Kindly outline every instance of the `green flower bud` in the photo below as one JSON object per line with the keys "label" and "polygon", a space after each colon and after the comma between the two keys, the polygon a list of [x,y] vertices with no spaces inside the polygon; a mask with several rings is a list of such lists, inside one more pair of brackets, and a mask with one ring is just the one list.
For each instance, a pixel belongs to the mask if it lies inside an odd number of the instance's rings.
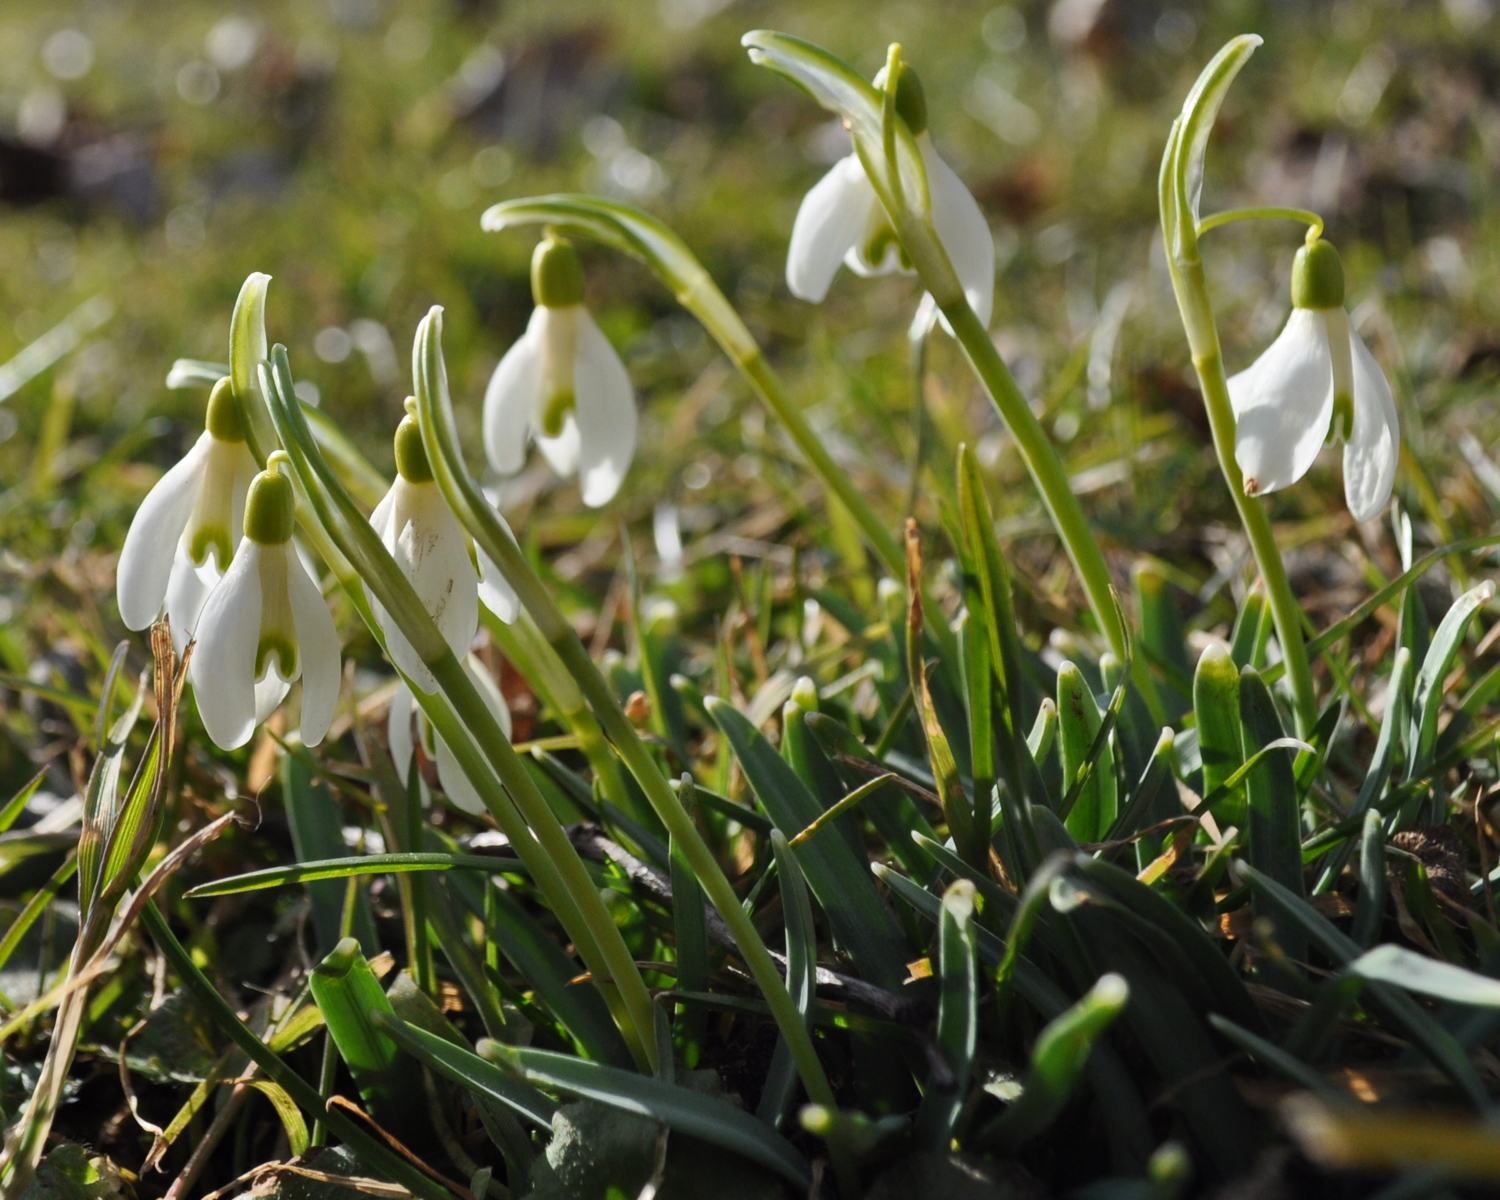
{"label": "green flower bud", "polygon": [[581,262],[576,250],[571,242],[550,233],[536,246],[531,265],[533,298],[536,304],[550,308],[564,308],[581,304],[584,294],[584,283]]}
{"label": "green flower bud", "polygon": [[[903,61],[900,64],[896,87],[895,108],[913,136],[918,136],[928,129],[928,111],[924,88],[916,71]],[[875,78],[874,85],[882,90],[886,87],[887,71],[883,68]]]}
{"label": "green flower bud", "polygon": [[1295,307],[1316,310],[1340,308],[1344,305],[1345,291],[1344,275],[1340,257],[1333,245],[1325,240],[1320,239],[1306,244],[1299,249],[1294,260],[1291,285],[1292,302]]}
{"label": "green flower bud", "polygon": [[295,517],[295,497],[290,479],[278,471],[277,455],[273,455],[266,470],[257,475],[250,485],[246,502],[244,524],[244,535],[261,545],[281,545],[291,540]]}
{"label": "green flower bud", "polygon": [[434,476],[422,439],[421,430],[414,412],[415,400],[410,398],[407,402],[408,414],[400,423],[394,437],[394,448],[397,471],[401,478],[413,484],[432,482]]}
{"label": "green flower bud", "polygon": [[205,429],[219,440],[228,443],[242,443],[246,440],[242,418],[235,398],[231,379],[227,376],[218,380],[211,392],[206,412]]}

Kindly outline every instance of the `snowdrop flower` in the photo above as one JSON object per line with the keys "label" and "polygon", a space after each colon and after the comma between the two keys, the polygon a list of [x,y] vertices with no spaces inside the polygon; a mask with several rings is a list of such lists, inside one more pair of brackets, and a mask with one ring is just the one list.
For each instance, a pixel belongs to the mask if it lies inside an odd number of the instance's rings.
{"label": "snowdrop flower", "polygon": [[239,748],[284,699],[293,681],[302,680],[301,738],[307,746],[320,743],[331,722],[340,688],[340,645],[335,625],[316,582],[311,578],[293,546],[294,498],[291,481],[280,469],[290,460],[279,450],[272,454],[266,470],[252,480],[244,506],[244,537],[227,572],[207,600],[197,624],[197,648],[188,665],[198,709],[209,737],[224,750]]}
{"label": "snowdrop flower", "polygon": [[1292,273],[1293,311],[1281,333],[1251,366],[1227,381],[1236,421],[1236,456],[1248,495],[1267,493],[1294,483],[1306,473],[1325,441],[1342,440],[1346,502],[1356,521],[1367,521],[1379,515],[1391,493],[1400,447],[1398,418],[1390,386],[1370,351],[1351,327],[1344,305],[1344,276],[1339,256],[1331,243],[1315,239],[1298,250]]}
{"label": "snowdrop flower", "polygon": [[[787,260],[787,288],[798,298],[816,303],[822,302],[841,263],[863,277],[911,271],[895,232],[857,154],[853,153],[838,161],[804,198],[793,226]],[[926,99],[918,77],[910,67],[903,67],[897,87],[896,109],[915,139],[927,173],[933,225],[964,287],[966,298],[981,322],[987,325],[991,314],[995,271],[995,253],[989,226],[972,194],[936,151],[927,127]],[[875,79],[876,87],[884,87],[884,70]]]}
{"label": "snowdrop flower", "polygon": [[123,621],[132,630],[144,630],[156,620],[165,602],[175,644],[180,654],[194,628],[210,591],[230,565],[241,538],[246,496],[258,467],[248,448],[229,378],[217,382],[209,398],[204,431],[187,455],[160,479],[139,507],[125,539],[117,570],[117,599]]}
{"label": "snowdrop flower", "polygon": [[[419,735],[425,752],[436,760],[438,777],[447,796],[458,808],[472,815],[483,815],[486,807],[446,743],[432,728],[419,711]],[[400,681],[391,701],[388,723],[388,745],[398,774],[404,783],[408,776],[415,745],[412,722],[415,707],[413,694],[405,682]],[[511,736],[512,728],[509,710],[493,678],[471,653],[461,660],[468,675],[507,737]]]}
{"label": "snowdrop flower", "polygon": [[637,420],[633,390],[623,362],[583,304],[582,266],[572,243],[550,234],[539,243],[532,260],[532,290],[536,305],[525,334],[504,356],[489,382],[483,408],[483,436],[489,463],[498,474],[515,474],[524,464],[527,441],[534,438],[554,471],[563,476],[579,473],[584,503],[594,508],[604,505],[615,495],[629,466],[635,448]]}
{"label": "snowdrop flower", "polygon": [[[435,480],[422,442],[413,399],[407,399],[408,412],[394,435],[397,479],[371,516],[371,524],[411,584],[457,657],[463,660],[477,631],[479,601],[509,623],[514,619],[520,605],[514,591],[488,555],[478,552],[478,569],[470,555],[470,539],[445,501]],[[369,600],[385,635],[387,651],[395,665],[425,693],[436,691],[436,679],[373,593]]]}

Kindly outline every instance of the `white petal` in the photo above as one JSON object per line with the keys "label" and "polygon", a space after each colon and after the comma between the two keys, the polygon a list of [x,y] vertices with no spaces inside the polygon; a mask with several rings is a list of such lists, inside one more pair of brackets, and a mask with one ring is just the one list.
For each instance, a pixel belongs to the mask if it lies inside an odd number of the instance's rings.
{"label": "white petal", "polygon": [[1333,412],[1332,370],[1325,318],[1315,310],[1295,308],[1279,336],[1249,368],[1227,381],[1236,418],[1236,455],[1249,495],[1266,493],[1291,484],[1305,475],[1324,443]]}
{"label": "white petal", "polygon": [[388,748],[397,774],[404,784],[407,780],[414,751],[412,720],[415,697],[405,682],[398,679],[395,691],[390,702],[387,729]]}
{"label": "white petal", "polygon": [[483,409],[482,423],[485,452],[492,468],[501,475],[515,474],[524,466],[528,432],[540,384],[540,350],[538,332],[545,310],[539,305],[533,312],[526,332],[507,352],[496,368],[487,386]]}
{"label": "white petal", "polygon": [[222,749],[232,750],[246,743],[255,727],[257,706],[254,674],[261,622],[260,544],[246,539],[226,574],[205,603],[197,628],[198,642],[188,668],[199,713],[209,737]]}
{"label": "white petal", "polygon": [[837,162],[804,197],[794,223],[788,250],[787,269],[788,289],[798,298],[815,303],[823,301],[840,264],[864,235],[879,201],[856,154],[852,154]]}
{"label": "white petal", "polygon": [[973,196],[957,175],[937,154],[927,137],[920,140],[928,177],[934,226],[963,286],[968,301],[983,325],[988,325],[992,309],[995,278],[995,253],[992,235],[988,223]]}
{"label": "white petal", "polygon": [[[470,815],[482,815],[486,810],[485,804],[443,739],[438,736],[435,747],[438,776],[451,802]],[[493,677],[472,654],[463,659],[464,668],[508,739],[512,728],[508,709]]]}
{"label": "white petal", "polygon": [[590,507],[601,507],[616,494],[633,457],[637,433],[637,416],[633,389],[626,369],[615,349],[586,310],[580,310],[578,317],[578,346],[576,368],[576,413],[580,436],[579,468],[583,501]]}
{"label": "white petal", "polygon": [[580,436],[574,412],[570,412],[566,418],[562,432],[557,438],[551,438],[536,434],[536,442],[553,471],[559,476],[568,477],[577,472],[580,452]]}
{"label": "white petal", "polygon": [[287,582],[301,665],[302,696],[300,730],[303,742],[311,747],[320,743],[333,719],[342,682],[339,634],[326,603],[317,585],[295,553],[288,553]]}
{"label": "white petal", "polygon": [[1343,452],[1346,501],[1353,516],[1360,522],[1376,518],[1384,508],[1391,492],[1399,458],[1400,444],[1399,421],[1391,388],[1379,365],[1352,326],[1350,331],[1354,378],[1354,431]]}
{"label": "white petal", "polygon": [[254,724],[258,726],[266,721],[280,705],[290,690],[290,683],[279,676],[273,666],[255,685],[254,691],[255,703],[255,713]]}
{"label": "white petal", "polygon": [[117,568],[117,599],[123,622],[132,630],[143,630],[154,622],[161,610],[178,544],[195,504],[213,438],[206,430],[186,455],[160,479],[143,500],[127,533]]}
{"label": "white petal", "polygon": [[395,493],[395,484],[375,507],[370,517],[370,524],[377,534],[384,540],[391,517],[393,505],[393,497]]}
{"label": "white petal", "polygon": [[436,482],[408,485],[404,527],[394,531],[394,557],[411,581],[424,606],[455,653],[460,658],[467,654],[478,628],[477,572],[469,555],[466,534],[445,501]]}
{"label": "white petal", "polygon": [[197,626],[203,608],[208,598],[222,577],[215,564],[213,555],[202,567],[195,566],[186,553],[180,549],[173,561],[166,596],[166,613],[176,651],[180,655]]}
{"label": "white petal", "polygon": [[518,596],[499,568],[482,549],[478,553],[480,573],[479,598],[482,604],[507,624],[513,623],[519,612],[520,606]]}

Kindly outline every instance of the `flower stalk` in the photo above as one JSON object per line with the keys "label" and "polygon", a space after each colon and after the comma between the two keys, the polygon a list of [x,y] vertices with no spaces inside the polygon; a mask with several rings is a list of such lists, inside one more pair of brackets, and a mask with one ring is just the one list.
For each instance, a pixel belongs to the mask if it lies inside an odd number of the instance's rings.
{"label": "flower stalk", "polygon": [[[442,308],[434,307],[419,325],[413,363],[418,419],[434,474],[453,509],[481,549],[495,561],[535,621],[537,628],[578,684],[604,730],[698,878],[706,896],[725,921],[785,1040],[811,1102],[834,1107],[834,1094],[800,1013],[765,945],[715,857],[636,730],[621,709],[608,684],[508,530],[489,507],[463,461],[456,432],[441,349]],[[857,1178],[852,1161],[835,1161],[847,1191]]]}
{"label": "flower stalk", "polygon": [[[285,350],[278,346],[259,372],[260,385],[296,477],[301,481],[312,511],[360,580],[350,591],[370,591],[437,682],[437,694],[412,689],[438,736],[442,738],[525,864],[599,986],[638,1064],[651,1071],[657,1066],[652,1003],[634,959],[571,842],[418,595],[318,449],[291,389],[291,375]],[[382,646],[381,625],[366,601],[358,608]]]}
{"label": "flower stalk", "polygon": [[[1317,720],[1317,701],[1303,636],[1302,611],[1293,594],[1269,519],[1259,499],[1246,495],[1235,446],[1236,423],[1218,333],[1198,243],[1199,233],[1238,215],[1231,213],[1200,223],[1197,215],[1204,153],[1210,131],[1227,88],[1262,39],[1249,34],[1230,41],[1206,67],[1188,97],[1169,137],[1161,168],[1159,199],[1169,270],[1203,398],[1218,461],[1260,570],[1283,656],[1298,734],[1306,738]],[[1316,215],[1272,210],[1265,215],[1298,219]]]}

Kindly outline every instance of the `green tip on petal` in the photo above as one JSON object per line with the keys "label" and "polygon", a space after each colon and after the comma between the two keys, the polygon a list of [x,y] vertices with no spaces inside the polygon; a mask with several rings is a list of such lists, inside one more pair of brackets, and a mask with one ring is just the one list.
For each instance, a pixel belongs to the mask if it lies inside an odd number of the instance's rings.
{"label": "green tip on petal", "polygon": [[295,516],[295,497],[290,479],[275,469],[278,464],[272,462],[267,470],[257,475],[250,485],[245,508],[244,529],[245,536],[262,545],[280,545],[289,541],[293,532]]}
{"label": "green tip on petal", "polygon": [[533,297],[536,304],[550,308],[565,308],[583,303],[584,283],[581,261],[573,244],[549,231],[534,252],[531,268]]}
{"label": "green tip on petal", "polygon": [[415,416],[409,413],[399,424],[394,439],[396,467],[401,478],[411,483],[429,483],[434,477],[422,439],[420,427]]}
{"label": "green tip on petal", "polygon": [[556,392],[547,399],[540,422],[543,434],[547,437],[554,438],[561,436],[564,431],[568,415],[574,410],[576,403],[575,393],[571,390]]}
{"label": "green tip on petal", "polygon": [[1339,254],[1330,242],[1319,239],[1308,243],[1299,249],[1294,260],[1291,285],[1292,301],[1295,307],[1318,310],[1341,308],[1345,298],[1344,272]]}
{"label": "green tip on petal", "polygon": [[226,376],[218,380],[212,389],[206,412],[205,429],[220,441],[228,443],[242,443],[246,440],[244,427],[239,407],[236,401],[231,378]]}

